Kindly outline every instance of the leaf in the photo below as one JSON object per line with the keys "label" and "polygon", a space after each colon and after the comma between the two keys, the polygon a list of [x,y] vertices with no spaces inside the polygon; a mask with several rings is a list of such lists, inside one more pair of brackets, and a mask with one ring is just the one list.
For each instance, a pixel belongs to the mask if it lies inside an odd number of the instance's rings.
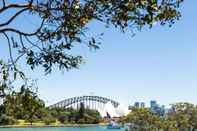
{"label": "leaf", "polygon": [[24,79],[25,79],[25,74],[23,72],[19,72],[21,78]]}

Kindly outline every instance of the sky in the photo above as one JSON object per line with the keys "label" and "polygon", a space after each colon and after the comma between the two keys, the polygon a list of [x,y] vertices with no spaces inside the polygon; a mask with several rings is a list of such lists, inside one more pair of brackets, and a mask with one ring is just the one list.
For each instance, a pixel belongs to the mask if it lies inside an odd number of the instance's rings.
{"label": "sky", "polygon": [[[47,105],[53,104],[61,100],[75,96],[88,95],[95,95],[110,98],[119,102],[125,105],[133,104],[136,101],[146,102],[148,106],[150,100],[157,100],[159,104],[169,105],[173,103],[182,101],[197,104],[197,43],[197,7],[196,9],[197,1],[195,0],[185,0],[185,1],[182,7],[182,18],[174,25],[170,28],[166,26],[162,27],[157,25],[151,29],[145,29],[139,32],[136,32],[136,36],[132,37],[130,33],[123,34],[115,28],[105,29],[93,23],[89,26],[96,32],[104,32],[105,34],[102,39],[101,49],[94,51],[90,51],[86,49],[80,51],[79,53],[85,56],[86,62],[85,64],[81,65],[79,69],[63,73],[58,71],[56,71],[49,75],[45,76],[43,72],[38,69],[31,71],[26,71],[34,78],[38,79],[37,84],[39,88],[39,96],[45,101]],[[0,55],[4,57],[6,49],[5,51],[1,45]],[[23,26],[19,21],[18,25]]]}

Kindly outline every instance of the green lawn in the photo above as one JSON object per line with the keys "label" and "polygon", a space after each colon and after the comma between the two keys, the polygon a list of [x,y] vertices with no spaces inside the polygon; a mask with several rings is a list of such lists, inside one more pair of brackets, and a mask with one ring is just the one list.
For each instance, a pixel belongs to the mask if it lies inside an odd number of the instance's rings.
{"label": "green lawn", "polygon": [[[29,122],[24,121],[26,120],[17,120],[17,124],[12,126],[28,126],[32,124]],[[45,126],[46,124],[42,121],[35,121],[37,122],[33,122],[32,125],[35,126]],[[56,126],[60,125],[62,124],[58,121],[54,122],[56,123],[52,123],[49,125]]]}

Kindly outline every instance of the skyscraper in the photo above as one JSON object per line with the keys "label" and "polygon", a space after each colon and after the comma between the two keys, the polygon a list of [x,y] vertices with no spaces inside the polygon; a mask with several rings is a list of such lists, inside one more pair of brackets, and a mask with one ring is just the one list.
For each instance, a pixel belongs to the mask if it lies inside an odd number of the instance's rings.
{"label": "skyscraper", "polygon": [[145,108],[145,103],[143,102],[140,103],[141,108]]}
{"label": "skyscraper", "polygon": [[140,106],[140,102],[135,102],[134,105],[134,107],[139,108]]}
{"label": "skyscraper", "polygon": [[150,105],[151,109],[156,108],[158,106],[156,101],[155,100],[151,100],[153,101],[150,101]]}
{"label": "skyscraper", "polygon": [[157,101],[153,100],[150,102],[150,110],[154,113],[159,114],[157,115],[163,116],[165,113],[165,106],[159,106],[157,103]]}

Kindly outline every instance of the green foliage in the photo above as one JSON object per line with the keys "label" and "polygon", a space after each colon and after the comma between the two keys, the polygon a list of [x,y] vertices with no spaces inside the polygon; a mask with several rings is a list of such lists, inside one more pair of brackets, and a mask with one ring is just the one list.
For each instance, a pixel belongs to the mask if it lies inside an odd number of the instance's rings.
{"label": "green foliage", "polygon": [[85,123],[90,124],[96,124],[100,122],[101,118],[100,113],[96,110],[86,109],[85,112],[85,118],[87,122]]}
{"label": "green foliage", "polygon": [[130,127],[135,131],[135,130],[140,131],[158,130],[167,131],[187,131],[191,130],[191,131],[197,128],[197,106],[194,105],[189,103],[175,103],[177,104],[173,104],[171,108],[171,111],[163,117],[158,116],[151,112],[150,109],[146,108],[133,108],[130,114],[126,116],[123,120],[123,121],[128,122],[134,124]]}
{"label": "green foliage", "polygon": [[80,103],[79,115],[78,116],[79,118],[78,119],[84,118],[85,112],[85,110],[84,103]]}
{"label": "green foliage", "polygon": [[175,121],[177,126],[176,127],[180,130],[185,130],[190,129],[197,128],[197,107],[195,105],[188,103],[175,103],[177,104],[173,104],[172,107],[173,111],[169,113],[169,119]]}
{"label": "green foliage", "polygon": [[76,117],[76,123],[83,124],[94,124],[99,123],[99,122],[101,118],[100,113],[98,111],[89,109],[85,109],[85,108],[83,103],[80,103],[80,107],[78,113],[78,115]]}
{"label": "green foliage", "polygon": [[35,119],[39,119],[41,111],[44,107],[44,102],[37,97],[36,93],[32,92],[29,88],[22,87],[20,91],[18,92],[13,92],[9,95],[6,96],[4,102],[5,113],[6,115],[14,117],[16,119],[24,119],[30,122],[31,124]]}
{"label": "green foliage", "polygon": [[[9,55],[8,59],[10,59],[8,65],[14,67],[21,57],[25,57],[26,63],[32,69],[38,66],[42,66],[46,74],[51,72],[53,66],[58,66],[60,70],[64,69],[68,70],[79,67],[79,65],[83,63],[83,57],[79,54],[75,55],[70,50],[74,47],[80,45],[85,45],[90,48],[98,49],[100,44],[99,38],[104,34],[94,36],[90,36],[91,29],[88,25],[93,21],[99,23],[104,23],[105,27],[114,27],[120,29],[122,32],[140,30],[146,27],[152,27],[154,23],[158,23],[162,25],[168,24],[170,26],[182,16],[179,10],[180,5],[184,0],[111,0],[86,0],[82,1],[78,0],[49,0],[45,1],[33,0],[18,0],[15,2],[9,2],[5,1],[5,5],[0,8],[0,15],[5,13],[8,9],[12,11],[10,17],[5,18],[5,21],[0,23],[0,33],[7,41],[9,48]],[[35,19],[39,26],[30,26],[31,29],[27,30],[22,30],[10,24],[16,21],[16,17],[23,16],[26,11],[27,15],[27,19]],[[10,37],[10,32],[14,34]],[[11,54],[16,51],[15,55]],[[20,24],[24,24],[22,20]]]}
{"label": "green foliage", "polygon": [[76,122],[79,124],[86,124],[86,122],[85,118],[81,118]]}
{"label": "green foliage", "polygon": [[64,115],[63,116],[62,114],[58,116],[58,121],[62,123],[66,123],[67,119],[68,121],[68,116]]}
{"label": "green foliage", "polygon": [[64,124],[65,123],[69,123],[86,124],[95,124],[100,122],[101,118],[100,113],[98,111],[84,108],[84,105],[83,104],[79,104],[81,105],[79,110],[73,109],[72,108],[68,109],[56,108],[52,109],[49,111],[53,117],[57,119],[59,121]]}
{"label": "green foliage", "polygon": [[161,118],[150,111],[149,109],[145,108],[133,108],[131,113],[129,114],[128,115],[125,119],[125,121],[131,123],[135,125],[131,128],[135,128],[140,131],[151,130],[153,130],[160,129],[161,119]]}
{"label": "green foliage", "polygon": [[13,117],[5,115],[6,114],[1,114],[0,117],[0,125],[12,125],[16,123],[17,123],[16,119],[13,118]]}
{"label": "green foliage", "polygon": [[46,108],[44,102],[40,99],[38,97],[35,92],[31,91],[29,87],[22,86],[19,92],[13,92],[8,95],[5,97],[3,105],[0,106],[0,113],[6,115],[0,115],[1,119],[0,123],[3,124],[13,124],[17,121],[14,120],[18,120],[21,119],[31,124],[34,122],[38,121],[42,121],[47,125],[53,123],[57,120],[61,123],[63,124],[68,123],[89,124],[95,124],[100,122],[101,117],[98,111],[85,108],[83,103],[80,103],[80,109],[78,110],[71,108],[70,109],[58,108],[50,109]]}
{"label": "green foliage", "polygon": [[[24,64],[23,62],[19,62],[23,57],[26,61],[26,63],[32,70],[39,66],[41,66],[46,74],[51,73],[54,66],[59,68],[59,70],[69,70],[75,68],[79,68],[79,66],[85,62],[82,55],[73,53],[72,49],[77,46],[86,46],[91,49],[99,49],[101,42],[100,40],[104,33],[94,36],[90,36],[92,30],[90,29],[89,25],[91,22],[104,23],[105,27],[114,27],[119,29],[123,32],[133,32],[148,27],[152,28],[153,24],[156,23],[163,25],[167,24],[170,26],[174,24],[181,16],[180,9],[180,5],[184,0],[108,0],[82,0],[84,1],[76,0],[23,0],[9,1],[3,0],[2,5],[0,8],[0,15],[4,16],[8,10],[11,14],[7,17],[5,17],[5,20],[0,22],[0,35],[7,40],[4,44],[8,44],[8,58],[0,58],[0,97],[5,97],[6,93],[7,92],[13,89],[13,81],[22,79],[25,83],[27,80],[23,72],[18,68],[17,64],[20,63]],[[26,29],[21,29],[13,24],[16,20],[16,18],[24,15],[25,12],[27,19],[31,20],[35,20],[37,24],[33,26],[29,26],[28,30]],[[27,107],[29,111],[33,113],[37,108],[36,102],[31,104],[34,104],[33,108]],[[14,107],[14,110],[21,109],[18,107]],[[29,119],[35,115],[33,114],[26,119]],[[20,24],[25,23],[26,18]],[[16,117],[23,117],[16,114]],[[32,100],[26,100],[32,102]]]}
{"label": "green foliage", "polygon": [[43,120],[46,125],[49,125],[56,122],[56,119],[51,116],[47,116],[49,117],[44,118],[44,120]]}
{"label": "green foliage", "polygon": [[[16,65],[12,66],[4,62],[0,59],[0,99],[5,97],[8,94],[6,93],[10,93],[14,87],[13,84],[16,79],[21,80],[23,80],[19,82],[23,84],[25,85],[24,83],[28,82],[28,81],[25,77],[24,73],[17,69]],[[32,84],[31,81],[30,84]],[[16,85],[15,86],[16,88]]]}

